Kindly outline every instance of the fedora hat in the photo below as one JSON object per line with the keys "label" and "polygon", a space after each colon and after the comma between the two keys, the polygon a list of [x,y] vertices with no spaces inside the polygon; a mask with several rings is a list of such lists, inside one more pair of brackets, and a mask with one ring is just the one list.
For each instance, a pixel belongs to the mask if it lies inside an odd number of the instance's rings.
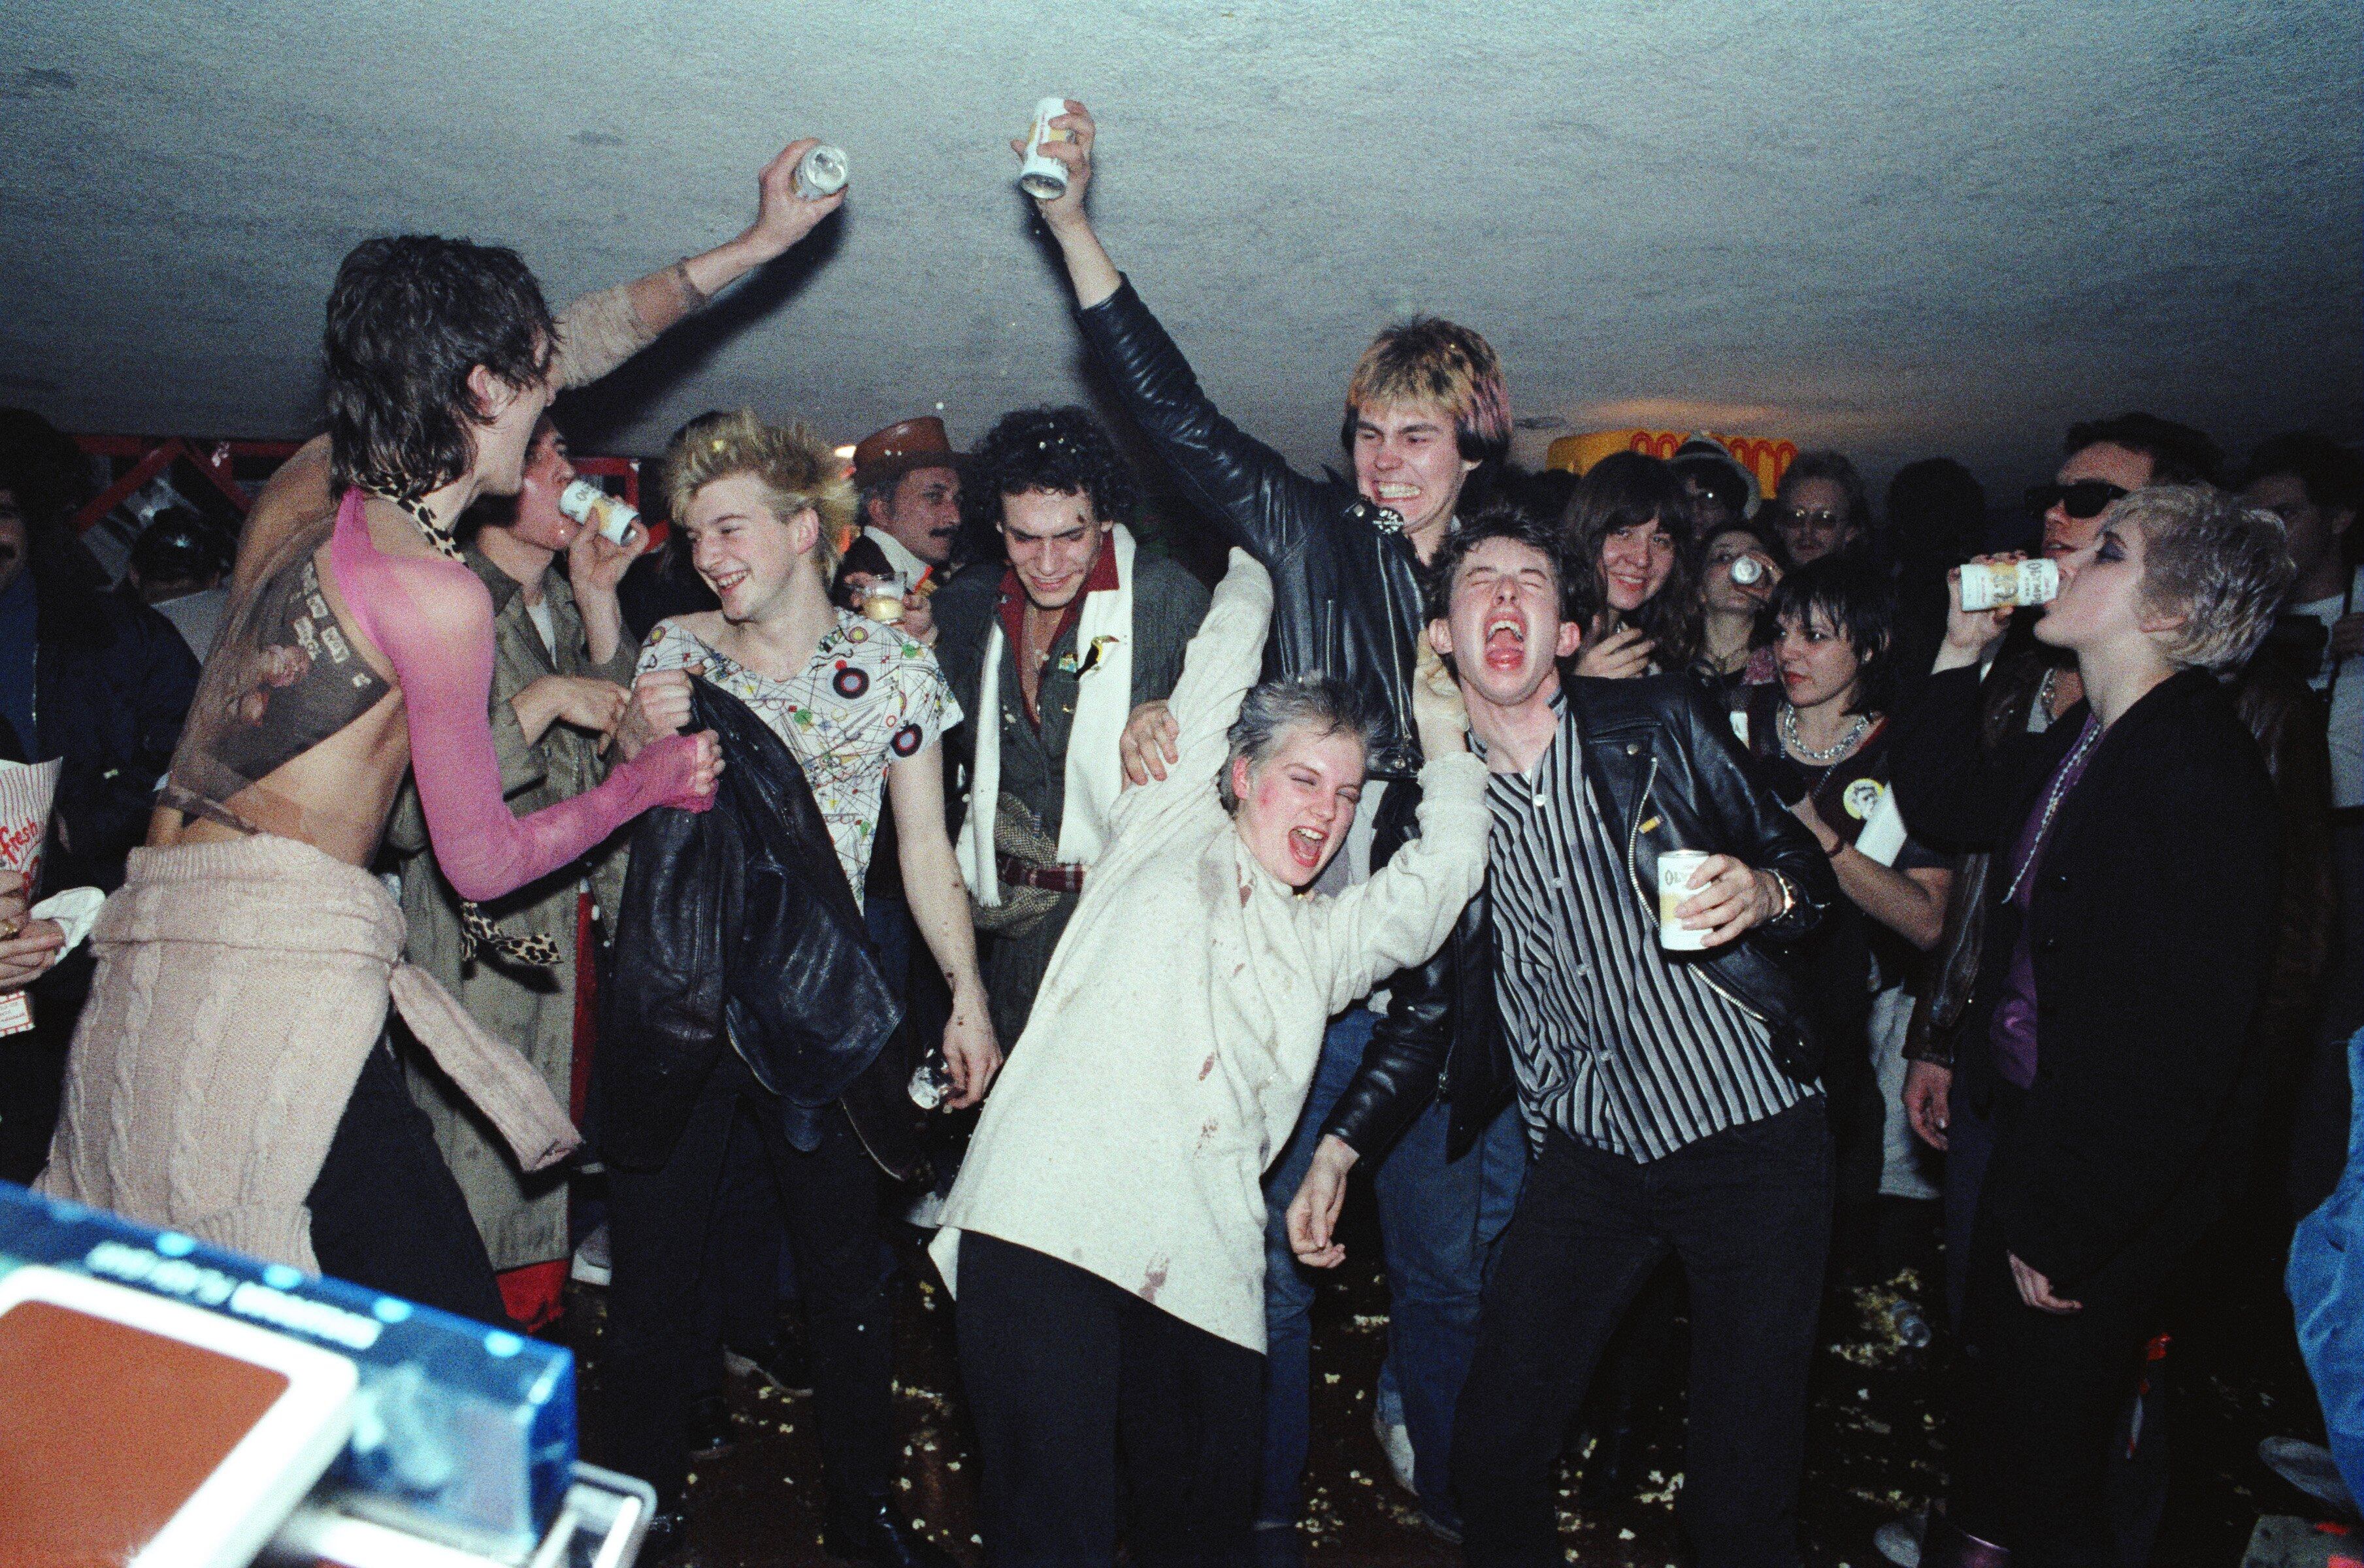
{"label": "fedora hat", "polygon": [[874,484],[893,479],[917,469],[938,467],[958,468],[963,456],[953,449],[942,419],[930,415],[896,422],[866,437],[854,447],[853,477],[857,487],[866,489]]}

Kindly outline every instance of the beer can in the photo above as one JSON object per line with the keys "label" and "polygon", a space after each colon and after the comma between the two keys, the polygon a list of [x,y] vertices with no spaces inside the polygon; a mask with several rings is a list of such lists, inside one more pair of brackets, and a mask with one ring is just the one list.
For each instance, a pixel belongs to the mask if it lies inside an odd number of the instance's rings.
{"label": "beer can", "polygon": [[609,495],[590,480],[578,479],[569,484],[558,497],[558,508],[564,516],[595,528],[604,537],[619,546],[626,542],[632,526],[639,521],[639,511],[621,499]]}
{"label": "beer can", "polygon": [[1028,195],[1049,201],[1065,194],[1069,173],[1063,164],[1040,153],[1043,143],[1075,140],[1073,131],[1050,127],[1050,120],[1067,112],[1065,98],[1054,96],[1041,99],[1035,106],[1032,123],[1018,183]]}
{"label": "beer can", "polygon": [[2057,563],[2049,559],[2033,559],[2015,562],[1969,563],[1961,568],[1960,602],[1965,612],[2045,604],[2058,596],[2059,574]]}
{"label": "beer can", "polygon": [[1659,896],[1659,943],[1664,950],[1678,951],[1703,951],[1707,945],[1707,931],[1685,928],[1675,910],[1701,890],[1689,886],[1690,879],[1711,856],[1704,851],[1680,850],[1663,852],[1656,862]]}
{"label": "beer can", "polygon": [[849,177],[847,156],[842,150],[830,145],[820,145],[809,150],[796,167],[793,177],[796,195],[808,201],[822,199],[844,188]]}

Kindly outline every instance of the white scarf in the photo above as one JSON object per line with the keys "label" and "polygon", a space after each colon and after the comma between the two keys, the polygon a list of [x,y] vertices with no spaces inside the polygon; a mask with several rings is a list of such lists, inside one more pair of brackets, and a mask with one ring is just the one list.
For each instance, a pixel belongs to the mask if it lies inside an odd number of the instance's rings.
{"label": "white scarf", "polygon": [[[1063,864],[1089,865],[1104,849],[1109,817],[1124,784],[1119,742],[1131,712],[1134,540],[1123,524],[1110,525],[1108,546],[1115,551],[1118,587],[1086,595],[1076,630],[1076,657],[1089,665],[1083,673],[1064,765],[1065,801],[1058,840],[1058,858]],[[1000,711],[998,684],[1006,637],[998,607],[987,636],[975,718],[976,728],[968,809],[957,849],[957,859],[973,896],[984,906],[998,906],[1001,899],[994,832],[999,793]]]}

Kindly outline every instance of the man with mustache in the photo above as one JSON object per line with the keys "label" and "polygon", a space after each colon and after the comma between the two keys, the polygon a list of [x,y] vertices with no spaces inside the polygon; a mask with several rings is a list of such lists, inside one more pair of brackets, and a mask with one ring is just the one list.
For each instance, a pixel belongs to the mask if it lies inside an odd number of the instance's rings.
{"label": "man with mustache", "polygon": [[[1333,1229],[1348,1169],[1446,1087],[1449,1110],[1484,1102],[1511,1076],[1535,1158],[1486,1287],[1478,1345],[1458,1404],[1450,1463],[1470,1563],[1559,1562],[1553,1480],[1565,1434],[1608,1339],[1643,1283],[1670,1252],[1690,1282],[1692,1337],[1689,1449],[1679,1507],[1702,1564],[1796,1563],[1795,1502],[1802,1464],[1807,1383],[1833,1203],[1830,1140],[1807,1017],[1781,947],[1815,926],[1838,890],[1828,861],[1802,825],[1755,783],[1723,721],[1685,675],[1563,681],[1557,665],[1575,652],[1584,617],[1563,609],[1565,561],[1554,534],[1513,509],[1482,511],[1448,539],[1432,572],[1429,637],[1454,667],[1491,782],[1488,884],[1461,916],[1459,957],[1468,972],[1451,1011],[1372,1051],[1333,1116],[1286,1223],[1299,1258],[1320,1267],[1341,1261]],[[1710,851],[1676,911],[1685,928],[1707,933],[1705,951],[1671,956],[1660,944],[1659,857],[1677,849]],[[1434,964],[1399,974],[1391,1009],[1420,1009],[1420,988],[1442,982]]]}
{"label": "man with mustache", "polygon": [[[1347,887],[1372,873],[1367,835],[1388,821],[1407,825],[1417,803],[1418,739],[1411,715],[1411,670],[1422,627],[1420,573],[1501,465],[1511,434],[1507,387],[1494,350],[1476,331],[1429,317],[1386,329],[1363,354],[1347,385],[1340,438],[1352,464],[1352,484],[1308,478],[1223,417],[1199,387],[1186,359],[1102,247],[1084,209],[1097,128],[1079,103],[1051,123],[1072,140],[1042,144],[1069,172],[1065,193],[1037,206],[1067,265],[1083,335],[1117,395],[1173,470],[1199,513],[1270,571],[1275,601],[1266,673],[1333,676],[1363,690],[1381,709],[1366,791],[1327,887]],[[1449,1147],[1442,1113],[1415,1123],[1389,1151],[1377,1181],[1390,1270],[1390,1352],[1376,1410],[1391,1468],[1419,1493],[1425,1522],[1448,1540],[1457,1532],[1444,1464],[1455,1401],[1472,1349],[1484,1263],[1514,1201],[1522,1164],[1506,1100],[1484,1106],[1478,1144]],[[1333,1019],[1302,1120],[1268,1174],[1267,1392],[1265,1463],[1257,1547],[1265,1557],[1288,1559],[1301,1549],[1299,1485],[1309,1437],[1310,1277],[1297,1270],[1277,1217],[1312,1153],[1317,1129],[1381,1024],[1377,998]],[[1165,776],[1176,729],[1162,703],[1136,712],[1125,739],[1127,772],[1136,784]]]}

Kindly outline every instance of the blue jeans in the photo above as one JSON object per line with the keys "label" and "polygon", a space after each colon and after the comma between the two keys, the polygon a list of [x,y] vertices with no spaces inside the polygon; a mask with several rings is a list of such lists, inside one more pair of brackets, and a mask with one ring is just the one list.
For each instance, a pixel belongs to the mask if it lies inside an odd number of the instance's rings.
{"label": "blue jeans", "polygon": [[1447,1526],[1459,1523],[1450,1492],[1449,1456],[1455,1408],[1477,1342],[1480,1298],[1499,1241],[1516,1207],[1526,1167],[1526,1139],[1515,1106],[1506,1106],[1459,1161],[1445,1159],[1449,1107],[1433,1103],[1382,1158],[1374,1178],[1388,1264],[1390,1297],[1389,1354],[1386,1371],[1394,1385],[1415,1454],[1415,1483],[1424,1512]]}
{"label": "blue jeans", "polygon": [[[1474,1149],[1455,1162],[1444,1160],[1447,1109],[1433,1104],[1380,1161],[1375,1183],[1388,1262],[1391,1310],[1389,1350],[1380,1396],[1400,1404],[1416,1453],[1417,1480],[1423,1507],[1442,1522],[1455,1521],[1445,1474],[1454,1410],[1475,1344],[1478,1303],[1493,1250],[1515,1207],[1526,1158],[1515,1106],[1505,1110]],[[1301,1480],[1310,1441],[1310,1326],[1316,1274],[1297,1263],[1286,1235],[1286,1208],[1310,1167],[1324,1121],[1355,1076],[1377,1020],[1359,1007],[1332,1022],[1298,1129],[1266,1178],[1267,1385],[1259,1522],[1295,1524],[1301,1513]]]}

